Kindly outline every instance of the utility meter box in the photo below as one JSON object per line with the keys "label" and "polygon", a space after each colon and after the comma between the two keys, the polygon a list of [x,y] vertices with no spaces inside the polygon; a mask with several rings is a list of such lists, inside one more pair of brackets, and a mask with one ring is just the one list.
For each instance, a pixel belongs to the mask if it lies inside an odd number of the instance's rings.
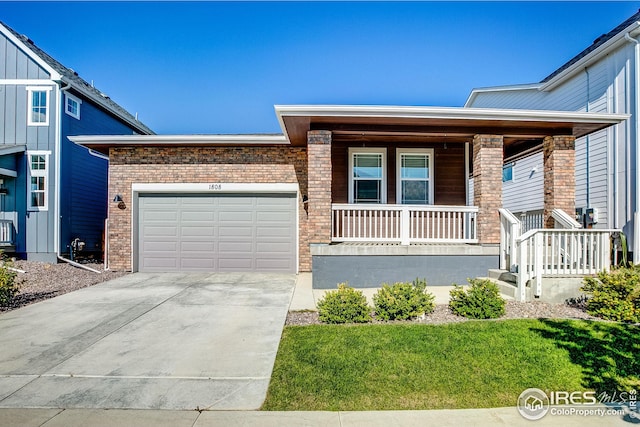
{"label": "utility meter box", "polygon": [[586,209],[580,208],[576,208],[575,211],[575,219],[576,221],[584,226],[584,210]]}
{"label": "utility meter box", "polygon": [[587,208],[586,211],[585,220],[587,227],[592,225],[598,223],[598,209],[596,208]]}

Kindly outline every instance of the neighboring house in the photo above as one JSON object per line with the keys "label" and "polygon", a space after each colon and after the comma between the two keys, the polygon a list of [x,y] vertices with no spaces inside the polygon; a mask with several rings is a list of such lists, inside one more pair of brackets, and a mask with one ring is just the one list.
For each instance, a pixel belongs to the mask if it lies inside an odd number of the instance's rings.
{"label": "neighboring house", "polygon": [[[587,227],[622,229],[627,237],[634,262],[640,262],[640,177],[637,172],[640,165],[640,146],[638,142],[640,123],[639,115],[640,95],[640,11],[611,31],[595,40],[593,44],[538,83],[532,84],[474,89],[464,106],[474,108],[491,108],[559,110],[606,113],[625,113],[631,115],[630,120],[576,140],[576,207],[583,211],[577,213],[578,219],[583,220]],[[505,155],[504,207],[524,218],[530,213],[538,214],[543,208],[543,159],[541,143],[534,142],[527,144],[528,151]]]}
{"label": "neighboring house", "polygon": [[[110,156],[109,197],[108,262],[111,269],[135,271],[224,271],[295,272],[312,271],[314,288],[333,288],[341,281],[357,287],[378,286],[382,283],[425,277],[431,286],[466,282],[466,278],[486,275],[489,268],[498,268],[500,259],[503,153],[518,153],[529,141],[545,142],[545,187],[549,196],[544,199],[546,209],[574,210],[573,181],[575,140],[626,120],[628,116],[577,112],[499,110],[450,108],[379,106],[275,106],[284,135],[228,135],[86,136],[72,137],[73,141]],[[571,261],[593,271],[608,267],[608,242],[605,249],[593,246],[602,256]],[[473,206],[467,206],[469,170],[475,177]]]}
{"label": "neighboring house", "polygon": [[31,40],[0,22],[0,239],[5,250],[13,251],[32,260],[55,262],[60,254],[68,257],[72,241],[76,239],[84,243],[84,251],[99,253],[103,250],[103,235],[107,209],[108,158],[72,143],[67,139],[68,135],[87,134],[153,134],[151,130],[101,92],[37,47]]}

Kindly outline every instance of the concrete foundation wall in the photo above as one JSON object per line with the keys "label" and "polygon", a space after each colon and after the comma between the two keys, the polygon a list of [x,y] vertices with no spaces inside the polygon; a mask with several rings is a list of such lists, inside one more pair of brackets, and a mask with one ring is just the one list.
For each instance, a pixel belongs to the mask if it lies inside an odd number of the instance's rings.
{"label": "concrete foundation wall", "polygon": [[429,255],[381,256],[332,256],[314,255],[312,259],[313,269],[313,289],[335,289],[338,283],[348,282],[349,286],[357,288],[378,287],[383,283],[392,283],[400,281],[411,281],[417,278],[426,278],[428,286],[449,286],[453,284],[467,284],[467,278],[484,277],[489,269],[498,267],[499,260],[497,255],[441,255],[437,256]]}

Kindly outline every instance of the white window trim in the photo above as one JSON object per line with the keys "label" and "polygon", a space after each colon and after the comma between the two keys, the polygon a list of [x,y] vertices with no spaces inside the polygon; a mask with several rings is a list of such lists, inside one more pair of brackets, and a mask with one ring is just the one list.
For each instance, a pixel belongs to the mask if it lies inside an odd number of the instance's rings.
{"label": "white window trim", "polygon": [[402,190],[401,167],[401,158],[402,154],[410,154],[414,153],[427,155],[429,159],[428,178],[429,185],[428,190],[428,198],[430,202],[429,205],[434,205],[434,171],[435,162],[434,149],[430,148],[396,148],[396,204],[402,204]]}
{"label": "white window trim", "polygon": [[[28,174],[27,189],[27,211],[48,211],[49,191],[49,158],[52,151],[27,151],[26,153]],[[31,178],[35,176],[36,177],[45,177],[44,204],[43,206],[31,206],[32,199]],[[31,166],[31,155],[45,155],[45,169],[43,170],[32,171]]]}
{"label": "white window trim", "polygon": [[[52,88],[49,86],[26,86],[27,94],[27,106],[28,110],[27,119],[27,126],[49,126],[49,119],[51,112],[51,107],[50,92]],[[45,92],[46,98],[46,107],[45,122],[34,122],[33,119],[33,104],[32,106],[33,98],[32,94],[35,92]]]}
{"label": "white window trim", "polygon": [[[64,110],[66,114],[78,120],[80,120],[80,112],[82,101],[82,100],[76,97],[75,96],[65,92]],[[68,100],[71,100],[77,103],[78,107],[77,110],[77,114],[75,114],[68,110]]]}
{"label": "white window trim", "polygon": [[381,184],[382,188],[381,193],[381,204],[387,204],[387,151],[385,147],[375,148],[366,148],[350,147],[348,150],[348,157],[349,155],[348,164],[348,203],[355,204],[353,192],[354,190],[353,167],[353,159],[355,154],[360,154],[362,153],[369,154],[373,153],[382,154],[382,180]]}

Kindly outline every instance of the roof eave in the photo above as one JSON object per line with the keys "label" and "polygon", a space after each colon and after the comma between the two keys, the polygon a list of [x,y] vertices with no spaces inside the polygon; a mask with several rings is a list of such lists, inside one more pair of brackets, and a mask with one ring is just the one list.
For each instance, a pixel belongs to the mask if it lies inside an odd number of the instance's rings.
{"label": "roof eave", "polygon": [[540,91],[547,91],[551,90],[559,85],[596,61],[602,56],[615,49],[619,46],[627,42],[624,35],[629,34],[632,36],[636,36],[640,34],[640,21],[636,21],[618,33],[613,37],[594,50],[577,61],[566,69],[549,80],[541,84]]}
{"label": "roof eave", "polygon": [[482,93],[499,92],[517,91],[532,90],[540,90],[541,84],[539,83],[535,83],[531,84],[524,84],[503,86],[485,87],[477,88],[473,88],[467,100],[464,105],[465,108],[472,108],[468,106],[474,102],[478,94]]}
{"label": "roof eave", "polygon": [[132,118],[122,114],[112,108],[101,97],[90,91],[88,91],[80,85],[61,76],[59,81],[67,85],[102,107],[111,114],[115,116],[134,128],[134,129],[142,134],[148,135],[151,130],[153,135],[153,131]]}
{"label": "roof eave", "polygon": [[26,53],[28,56],[49,73],[51,80],[56,81],[61,80],[62,76],[58,72],[39,56],[32,51],[23,41],[14,36],[15,35],[4,26],[5,25],[0,24],[0,32],[6,37],[13,43]]}
{"label": "roof eave", "polygon": [[108,153],[108,149],[112,147],[153,146],[249,146],[272,145],[289,145],[289,141],[284,135],[278,134],[273,135],[255,134],[248,134],[246,135],[104,135],[70,136],[68,139],[77,144],[97,151],[103,153]]}

